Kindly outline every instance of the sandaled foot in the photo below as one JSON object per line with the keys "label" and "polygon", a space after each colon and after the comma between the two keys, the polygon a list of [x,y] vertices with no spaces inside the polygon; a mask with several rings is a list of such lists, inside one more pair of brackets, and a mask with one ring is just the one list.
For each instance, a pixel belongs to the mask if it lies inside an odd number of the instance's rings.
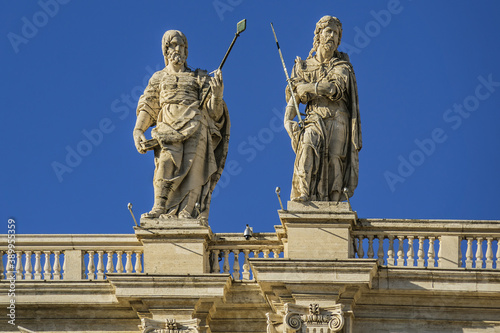
{"label": "sandaled foot", "polygon": [[155,208],[150,211],[150,212],[142,214],[141,217],[142,218],[156,218],[160,217],[160,216],[163,212],[164,211],[160,208]]}
{"label": "sandaled foot", "polygon": [[185,212],[184,210],[179,213],[178,217],[184,219],[191,219],[193,218],[191,214],[186,211]]}
{"label": "sandaled foot", "polygon": [[292,199],[292,201],[299,202],[305,202],[309,201],[309,198],[305,195],[303,195]]}

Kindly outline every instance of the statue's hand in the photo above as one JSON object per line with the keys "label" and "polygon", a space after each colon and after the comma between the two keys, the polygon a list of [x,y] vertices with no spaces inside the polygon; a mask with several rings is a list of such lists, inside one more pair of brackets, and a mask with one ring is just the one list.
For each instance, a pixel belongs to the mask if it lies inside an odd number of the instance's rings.
{"label": "statue's hand", "polygon": [[216,98],[217,99],[222,99],[223,97],[223,92],[224,86],[222,76],[220,69],[218,69],[214,72],[214,76],[211,78],[210,83],[211,88],[212,92],[212,96]]}
{"label": "statue's hand", "polygon": [[139,129],[135,129],[133,132],[133,135],[136,148],[139,153],[144,154],[148,151],[146,150],[142,147],[141,142],[145,142],[146,140],[146,138],[143,132]]}
{"label": "statue's hand", "polygon": [[297,122],[295,121],[285,121],[284,125],[286,130],[290,137],[294,136],[295,133],[301,130]]}
{"label": "statue's hand", "polygon": [[302,83],[304,84],[299,84],[296,88],[298,98],[301,100],[307,100],[307,94],[313,94],[315,93],[314,84],[310,83]]}

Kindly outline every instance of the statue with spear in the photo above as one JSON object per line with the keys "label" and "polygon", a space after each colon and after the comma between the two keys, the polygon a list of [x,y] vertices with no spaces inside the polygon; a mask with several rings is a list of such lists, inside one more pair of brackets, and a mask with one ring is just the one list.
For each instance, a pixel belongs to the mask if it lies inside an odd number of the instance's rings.
{"label": "statue with spear", "polygon": [[[330,201],[337,202],[349,199],[357,186],[359,169],[358,154],[362,146],[357,87],[354,71],[347,54],[338,51],[342,33],[342,24],[336,17],[324,16],[316,24],[313,46],[306,60],[297,58],[289,78],[274,30],[273,31],[287,78],[286,98],[287,102],[284,124],[292,142],[292,147],[296,155],[292,183],[291,200],[300,202],[315,201]],[[305,104],[305,119],[301,118],[298,104]],[[298,122],[293,119],[298,116]]]}

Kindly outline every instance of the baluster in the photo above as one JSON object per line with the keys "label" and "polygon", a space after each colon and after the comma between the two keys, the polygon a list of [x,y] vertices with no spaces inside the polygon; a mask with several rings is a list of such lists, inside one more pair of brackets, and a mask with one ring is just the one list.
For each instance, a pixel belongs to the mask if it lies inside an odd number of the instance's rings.
{"label": "baluster", "polygon": [[424,267],[425,265],[424,248],[424,244],[425,236],[418,236],[419,244],[417,255],[418,257],[417,262],[417,266],[420,267]]}
{"label": "baluster", "polygon": [[82,258],[81,272],[82,280],[84,280],[86,275],[86,268],[84,264],[85,251],[81,251],[83,257]]}
{"label": "baluster", "polygon": [[493,257],[492,242],[493,238],[489,237],[486,237],[487,241],[486,260],[486,268],[488,269],[492,269],[493,267]]}
{"label": "baluster", "polygon": [[229,273],[230,268],[229,261],[229,256],[230,250],[223,250],[224,257],[223,270],[224,273]]}
{"label": "baluster", "polygon": [[243,280],[250,280],[250,274],[249,257],[250,250],[243,250],[244,254],[243,275]]}
{"label": "baluster", "polygon": [[384,256],[385,254],[383,246],[384,238],[385,238],[384,235],[379,235],[377,237],[379,241],[377,255],[378,259],[378,263],[379,265],[383,265],[384,263]]}
{"label": "baluster", "polygon": [[403,266],[405,265],[404,260],[404,236],[398,236],[398,250],[397,254],[398,258],[397,262],[397,266]]}
{"label": "baluster", "polygon": [[16,280],[21,280],[23,279],[22,262],[22,251],[16,251]]}
{"label": "baluster", "polygon": [[360,235],[358,238],[358,242],[357,251],[358,258],[362,258],[364,257],[363,242],[364,236]]}
{"label": "baluster", "polygon": [[95,272],[94,255],[94,251],[87,251],[88,255],[88,262],[87,271],[88,271],[87,275],[87,279],[92,280],[96,279],[95,278]]}
{"label": "baluster", "polygon": [[281,251],[281,250],[276,248],[271,250],[273,254],[274,259],[275,258],[279,258],[279,255]]}
{"label": "baluster", "polygon": [[35,280],[41,280],[42,278],[41,270],[42,272],[41,263],[41,258],[40,260],[41,251],[35,251],[35,265],[34,269],[35,273],[34,276]]}
{"label": "baluster", "polygon": [[116,270],[117,273],[123,273],[124,268],[123,267],[122,257],[123,255],[123,251],[116,251],[117,255],[117,259]]}
{"label": "baluster", "polygon": [[473,261],[472,258],[472,242],[473,238],[469,237],[467,237],[467,241],[466,260],[466,268],[472,268]]}
{"label": "baluster", "polygon": [[269,258],[270,249],[269,251],[269,249],[266,249],[262,250],[263,254],[263,258]]}
{"label": "baluster", "polygon": [[51,280],[51,273],[52,269],[50,261],[50,257],[51,251],[44,251],[45,259],[43,274],[43,279],[46,280]]}
{"label": "baluster", "polygon": [[393,242],[394,244],[394,236],[390,235],[392,236],[388,236],[389,240],[389,246],[387,254],[388,255],[387,260],[387,265],[390,266],[394,266],[395,262],[394,255]]}
{"label": "baluster", "polygon": [[240,251],[238,250],[233,250],[234,255],[233,272],[233,276],[234,280],[240,280],[240,275],[239,270],[240,272],[239,260],[239,256],[238,258]]}
{"label": "baluster", "polygon": [[372,235],[368,235],[368,249],[367,254],[368,258],[372,259],[374,257],[373,242],[374,236]]}
{"label": "baluster", "polygon": [[63,250],[63,259],[64,257],[63,261],[64,259],[63,264],[63,276],[62,276],[64,280],[65,273],[66,275],[67,261],[66,254]]}
{"label": "baluster", "polygon": [[212,265],[212,272],[215,273],[220,273],[219,258],[219,256],[220,250],[214,249],[216,250],[212,250],[212,256],[213,260]]}
{"label": "baluster", "polygon": [[15,255],[14,253],[10,255],[8,254],[7,254],[6,273],[6,279],[11,279],[14,277],[15,269]]}
{"label": "baluster", "polygon": [[500,269],[499,265],[500,261],[499,259],[500,257],[500,239],[497,238],[497,249],[495,261],[497,270],[498,269]]}
{"label": "baluster", "polygon": [[435,237],[429,237],[429,241],[428,258],[427,267],[435,267],[435,252],[434,245]]}
{"label": "baluster", "polygon": [[14,263],[15,259],[14,258],[14,254],[11,255],[7,254],[6,273],[6,279],[10,279],[9,280],[13,277],[14,273],[14,269],[15,267]]}
{"label": "baluster", "polygon": [[24,267],[25,273],[25,280],[32,280],[33,278],[32,269],[32,265],[31,258],[32,252],[30,251],[25,251],[25,269]]}
{"label": "baluster", "polygon": [[113,253],[113,252],[114,251],[106,251],[107,257],[106,269],[106,273],[114,273]]}
{"label": "baluster", "polygon": [[482,237],[478,237],[477,240],[476,259],[475,269],[476,268],[482,268],[483,264],[483,256],[482,243],[483,239]]}
{"label": "baluster", "polygon": [[[438,253],[438,258],[437,263],[438,261],[438,267],[442,267],[442,259],[441,261],[442,252],[441,239],[442,239],[440,235],[437,239],[438,239],[438,246],[439,244]],[[459,259],[459,264],[460,262],[460,257]]]}
{"label": "baluster", "polygon": [[98,255],[97,274],[97,280],[103,280],[104,278],[104,272],[103,255],[104,251],[97,251]]}
{"label": "baluster", "polygon": [[414,241],[414,236],[409,236],[407,237],[408,241],[408,245],[407,258],[407,266],[414,266],[415,262],[414,261],[414,249],[413,245]]}
{"label": "baluster", "polygon": [[261,250],[254,250],[252,251],[254,255],[254,258],[258,258],[259,256],[259,252],[260,254]]}
{"label": "baluster", "polygon": [[133,266],[132,265],[132,251],[126,251],[126,263],[125,267],[126,273],[132,273]]}
{"label": "baluster", "polygon": [[[463,257],[462,250],[462,242],[463,238],[461,237],[460,236],[459,240],[458,263],[459,263],[458,267],[462,267],[462,261]],[[442,248],[443,248],[440,243],[440,252]]]}
{"label": "baluster", "polygon": [[142,251],[135,251],[135,266],[134,268],[136,273],[142,273],[142,261],[141,257]]}
{"label": "baluster", "polygon": [[55,280],[61,280],[61,275],[60,270],[61,272],[60,261],[60,251],[54,251],[54,262],[53,271],[54,269],[53,278]]}
{"label": "baluster", "polygon": [[3,259],[4,251],[0,251],[0,280],[4,280],[2,279],[6,278],[6,275],[4,275],[4,270]]}

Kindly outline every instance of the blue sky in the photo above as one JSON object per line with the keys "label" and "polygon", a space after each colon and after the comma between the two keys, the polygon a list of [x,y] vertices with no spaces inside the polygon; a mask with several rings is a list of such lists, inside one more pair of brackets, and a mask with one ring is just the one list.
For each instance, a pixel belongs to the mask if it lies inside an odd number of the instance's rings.
{"label": "blue sky", "polygon": [[[284,204],[289,198],[294,156],[288,136],[282,127],[285,79],[269,23],[274,23],[289,72],[296,56],[306,57],[311,47],[315,23],[324,15],[336,15],[343,23],[342,50],[349,52],[357,77],[364,148],[360,151],[360,180],[351,204],[361,218],[500,219],[498,164],[500,160],[500,88],[499,3],[492,0],[478,2],[389,0],[385,1],[251,1],[247,0],[114,2],[65,0],[4,2],[0,17],[2,132],[0,186],[0,219],[16,218],[17,233],[132,233],[133,222],[126,206],[131,201],[137,218],[152,207],[153,156],[136,153],[132,137],[136,102],[152,72],[162,68],[161,36],[168,29],[182,30],[189,41],[188,65],[211,70],[216,69],[234,35],[237,21],[247,18],[247,29],[238,40],[223,69],[225,87],[224,98],[229,108],[232,126],[227,166],[212,200],[209,222],[214,232],[240,232],[248,222],[256,232],[272,231],[279,222],[275,188],[280,185]],[[54,170],[55,164],[65,166],[64,172]]]}

